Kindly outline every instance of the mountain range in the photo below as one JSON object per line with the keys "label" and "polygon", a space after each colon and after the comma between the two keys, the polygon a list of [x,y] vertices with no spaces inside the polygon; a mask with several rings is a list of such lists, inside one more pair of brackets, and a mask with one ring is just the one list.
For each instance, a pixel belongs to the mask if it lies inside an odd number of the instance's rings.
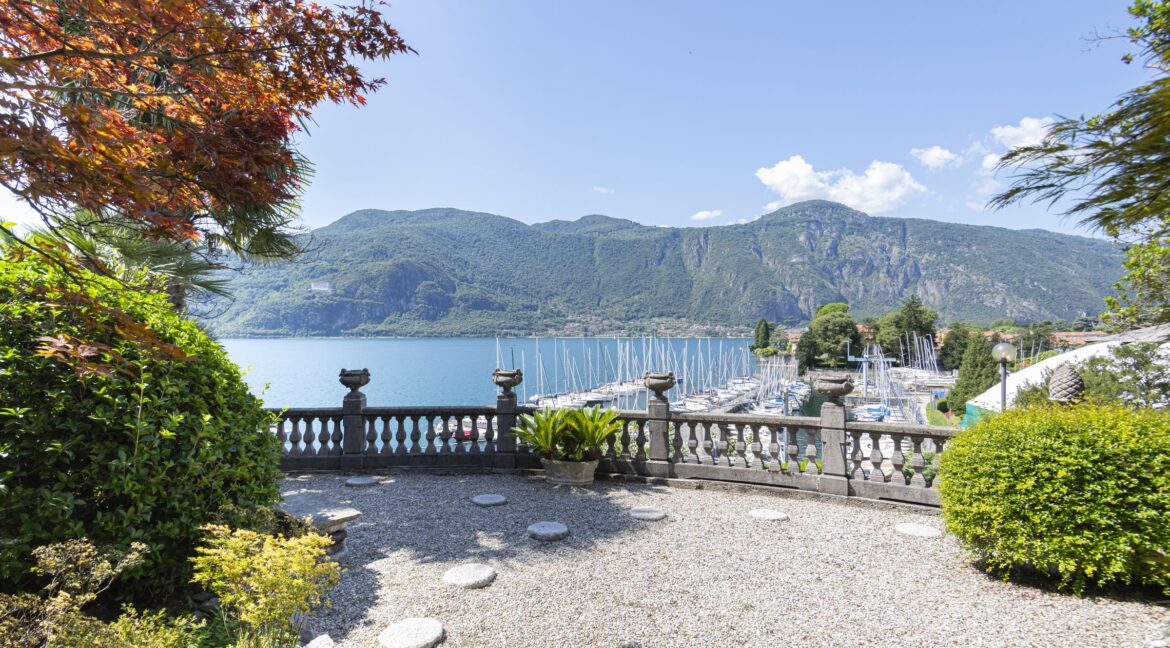
{"label": "mountain range", "polygon": [[251,267],[233,279],[234,301],[205,323],[219,335],[502,335],[574,330],[581,333],[654,332],[654,325],[684,324],[745,329],[761,317],[788,325],[802,325],[825,302],[846,301],[857,318],[882,315],[913,293],[939,312],[942,322],[961,320],[984,324],[1005,317],[1019,320],[1072,319],[1083,312],[1096,313],[1122,273],[1122,251],[1109,241],[1036,230],[1018,230],[915,219],[870,216],[835,202],[811,201],[791,205],[744,224],[710,227],[654,227],[600,215],[528,225],[502,216],[444,208],[409,211],[359,210],[308,234],[306,255],[291,263]]}

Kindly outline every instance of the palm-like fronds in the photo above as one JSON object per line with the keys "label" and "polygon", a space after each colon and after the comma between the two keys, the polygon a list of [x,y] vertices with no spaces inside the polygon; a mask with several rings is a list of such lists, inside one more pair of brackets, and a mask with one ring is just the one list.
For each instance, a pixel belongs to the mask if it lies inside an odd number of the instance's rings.
{"label": "palm-like fronds", "polygon": [[603,410],[600,406],[570,411],[567,417],[569,443],[566,444],[566,451],[572,455],[573,460],[590,460],[599,458],[601,450],[611,438],[619,432],[622,428],[618,410],[612,409]]}
{"label": "palm-like fronds", "polygon": [[511,429],[518,439],[529,446],[541,457],[552,459],[560,458],[561,446],[565,436],[567,427],[565,417],[565,411],[559,410],[546,409],[529,414],[523,414],[519,416],[520,424]]}

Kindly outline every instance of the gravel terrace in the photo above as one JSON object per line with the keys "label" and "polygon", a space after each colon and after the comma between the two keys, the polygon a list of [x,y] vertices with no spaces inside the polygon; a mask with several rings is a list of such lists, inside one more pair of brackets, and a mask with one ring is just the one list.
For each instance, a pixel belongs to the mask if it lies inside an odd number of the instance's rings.
{"label": "gravel terrace", "polygon": [[[341,583],[331,594],[332,604],[309,621],[314,634],[328,633],[342,648],[370,648],[382,628],[403,617],[435,617],[446,626],[446,646],[591,646],[643,648],[662,646],[1079,646],[1146,646],[1170,620],[1166,607],[1147,603],[1070,595],[998,581],[972,567],[952,538],[912,538],[893,531],[898,522],[916,522],[940,528],[941,518],[927,513],[881,505],[848,503],[789,494],[677,488],[640,484],[600,483],[589,489],[553,487],[539,478],[516,475],[435,475],[404,473],[383,476],[380,486],[347,489],[341,475],[289,476],[284,492],[314,491],[361,510],[365,515],[350,525]],[[493,585],[468,591],[442,583],[444,571],[464,562],[486,562],[499,573]],[[528,524],[545,520],[564,522],[572,532],[566,541],[543,543],[526,537]],[[642,522],[627,515],[632,506],[659,506],[669,514],[664,521]],[[511,500],[504,507],[480,508],[468,500],[480,493],[501,493]],[[747,515],[754,508],[776,508],[791,516],[788,521],[764,521]]]}

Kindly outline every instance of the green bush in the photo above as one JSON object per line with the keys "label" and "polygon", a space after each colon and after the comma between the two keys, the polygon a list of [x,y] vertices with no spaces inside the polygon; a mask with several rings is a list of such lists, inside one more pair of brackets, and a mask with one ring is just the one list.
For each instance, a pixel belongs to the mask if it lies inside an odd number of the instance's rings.
{"label": "green bush", "polygon": [[1087,586],[1122,584],[1158,587],[1170,594],[1170,413],[1113,406],[1081,405],[1065,408],[1047,407],[1010,411],[984,420],[957,436],[941,455],[940,493],[946,526],[991,571],[1009,575],[1018,570],[1034,570],[1058,577],[1060,587],[1070,587],[1079,594]]}
{"label": "green bush", "polygon": [[33,548],[85,536],[100,544],[124,549],[137,540],[150,549],[143,565],[128,570],[116,586],[140,596],[164,594],[190,580],[190,560],[202,526],[224,505],[265,506],[278,500],[279,442],[267,431],[274,418],[251,393],[222,349],[198,328],[175,313],[164,295],[137,291],[77,266],[63,268],[24,248],[0,246],[0,539],[0,587],[10,590],[35,588],[30,572]]}
{"label": "green bush", "polygon": [[161,612],[140,612],[131,607],[124,608],[121,615],[109,624],[82,611],[125,570],[141,562],[146,551],[144,545],[135,542],[125,553],[96,547],[86,539],[80,539],[37,548],[33,552],[36,562],[33,570],[48,582],[39,593],[0,594],[0,648],[190,648],[201,643],[207,634],[203,623],[190,616],[169,617]]}

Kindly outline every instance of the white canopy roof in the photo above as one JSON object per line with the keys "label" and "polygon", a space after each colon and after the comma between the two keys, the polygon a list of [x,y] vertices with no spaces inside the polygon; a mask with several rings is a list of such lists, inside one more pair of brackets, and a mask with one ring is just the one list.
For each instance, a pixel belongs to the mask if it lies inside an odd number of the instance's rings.
{"label": "white canopy roof", "polygon": [[[1007,381],[1007,398],[1009,405],[1013,402],[1018,391],[1026,386],[1043,383],[1048,375],[1062,364],[1071,363],[1078,365],[1095,356],[1107,354],[1112,347],[1133,342],[1153,342],[1164,341],[1170,338],[1170,325],[1157,325],[1103,338],[1101,342],[1065,352],[1019,371],[1008,374]],[[998,381],[994,386],[969,401],[980,409],[999,412],[1001,408],[1000,384]]]}

